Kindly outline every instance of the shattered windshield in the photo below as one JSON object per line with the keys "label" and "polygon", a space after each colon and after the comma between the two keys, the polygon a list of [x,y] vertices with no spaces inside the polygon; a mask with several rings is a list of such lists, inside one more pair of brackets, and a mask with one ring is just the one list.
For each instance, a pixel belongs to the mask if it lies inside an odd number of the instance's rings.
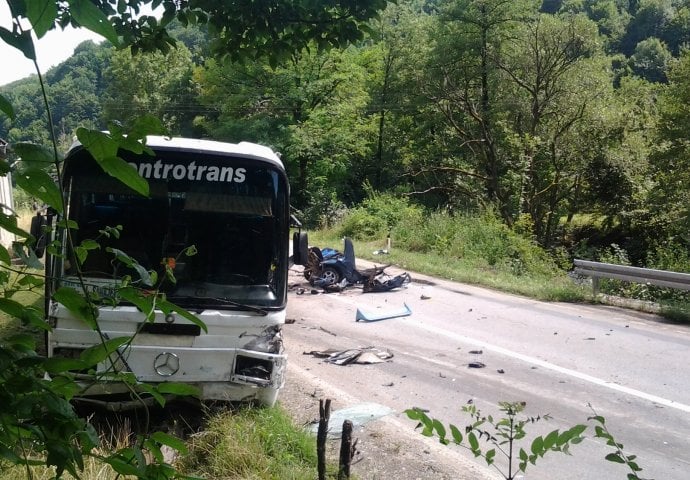
{"label": "shattered windshield", "polygon": [[[94,279],[121,279],[126,275],[141,280],[135,268],[117,259],[106,247],[122,251],[148,271],[155,269],[163,279],[166,266],[174,272],[174,279],[164,279],[161,290],[182,306],[210,308],[230,308],[239,306],[277,307],[284,304],[286,276],[278,273],[286,271],[287,226],[283,213],[286,209],[287,187],[282,176],[270,166],[238,163],[232,167],[229,182],[207,177],[212,168],[198,160],[185,165],[184,173],[173,164],[166,173],[164,166],[158,169],[160,178],[149,178],[150,197],[146,198],[134,193],[115,179],[93,169],[85,168],[74,169],[68,185],[70,194],[69,217],[79,223],[79,229],[73,232],[75,245],[95,239],[101,247],[90,251],[82,266],[83,276]],[[66,261],[63,275],[70,276],[76,273],[71,263]],[[156,173],[155,163],[149,163]],[[74,255],[67,255],[74,262]]]}

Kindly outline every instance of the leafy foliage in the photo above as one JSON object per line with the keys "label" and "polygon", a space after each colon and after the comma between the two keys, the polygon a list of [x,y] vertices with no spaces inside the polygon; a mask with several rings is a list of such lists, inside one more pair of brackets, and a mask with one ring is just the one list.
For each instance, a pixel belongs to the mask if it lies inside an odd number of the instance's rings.
{"label": "leafy foliage", "polygon": [[[549,452],[558,452],[569,454],[570,446],[580,443],[583,439],[582,434],[586,429],[586,425],[577,425],[565,431],[554,430],[544,436],[535,436],[527,449],[518,446],[527,436],[526,426],[550,418],[546,416],[518,418],[525,408],[524,402],[500,403],[500,411],[506,416],[495,420],[491,415],[485,416],[472,404],[463,406],[463,410],[473,421],[462,429],[450,423],[447,428],[439,420],[430,418],[425,412],[418,408],[406,410],[407,417],[418,422],[417,428],[421,428],[421,434],[429,437],[436,436],[443,445],[453,443],[471,451],[474,456],[483,458],[489,466],[495,467],[506,480],[516,479],[519,472],[525,472],[529,465],[536,465],[537,461]],[[507,461],[507,466],[503,466],[497,455]],[[487,449],[482,448],[482,442],[492,447]]]}
{"label": "leafy foliage", "polygon": [[[450,424],[446,426],[439,420],[429,417],[425,411],[419,408],[408,409],[404,412],[410,419],[418,422],[416,427],[423,436],[436,437],[442,445],[454,444],[469,450],[477,458],[482,458],[488,465],[493,467],[507,480],[514,480],[531,465],[535,466],[547,453],[558,452],[570,455],[570,446],[579,444],[585,439],[583,435],[589,427],[584,424],[579,424],[565,430],[554,430],[544,435],[536,436],[529,441],[527,427],[543,420],[549,420],[549,415],[532,417],[519,417],[526,406],[524,402],[501,402],[498,407],[503,416],[497,419],[490,415],[484,415],[472,404],[464,405],[461,410],[470,417],[471,422],[463,428]],[[638,476],[642,469],[636,461],[636,456],[624,452],[624,445],[618,442],[607,428],[605,418],[597,414],[590,405],[593,415],[587,419],[593,423],[594,438],[605,440],[607,445],[615,450],[604,457],[606,461],[626,465],[630,471],[626,477],[630,480],[645,480]]]}

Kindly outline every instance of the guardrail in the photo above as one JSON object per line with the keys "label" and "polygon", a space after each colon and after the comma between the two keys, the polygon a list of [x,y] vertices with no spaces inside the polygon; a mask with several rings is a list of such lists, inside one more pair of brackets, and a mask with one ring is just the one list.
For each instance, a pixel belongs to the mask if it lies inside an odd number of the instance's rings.
{"label": "guardrail", "polygon": [[690,274],[628,266],[619,265],[575,259],[574,262],[575,267],[574,272],[580,275],[591,277],[595,296],[599,293],[599,278],[605,278],[616,279],[631,282],[648,284],[684,290],[690,290]]}

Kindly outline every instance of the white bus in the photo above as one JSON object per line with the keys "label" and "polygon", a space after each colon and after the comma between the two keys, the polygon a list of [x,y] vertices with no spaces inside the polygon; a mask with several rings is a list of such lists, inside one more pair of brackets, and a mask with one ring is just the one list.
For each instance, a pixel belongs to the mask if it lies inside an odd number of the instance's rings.
{"label": "white bus", "polygon": [[[98,321],[103,337],[51,297],[60,286],[83,288],[75,267],[77,260],[67,245],[65,228],[54,228],[52,234],[63,246],[62,255],[46,255],[47,285],[47,319],[52,328],[47,335],[47,355],[75,359],[84,351],[105,339],[136,335],[132,343],[119,349],[117,361],[101,362],[94,372],[76,372],[85,389],[78,399],[118,410],[134,403],[122,381],[93,381],[114,368],[132,374],[140,383],[178,382],[197,386],[202,400],[247,401],[273,405],[284,382],[286,360],[281,331],[286,319],[287,280],[291,221],[288,178],[280,158],[268,147],[245,142],[234,144],[195,139],[148,137],[146,144],[156,156],[121,151],[119,155],[149,181],[150,197],[141,196],[102,170],[83,146],[77,142],[65,156],[63,183],[66,201],[65,217],[78,223],[79,228],[71,231],[74,246],[95,239],[101,246],[89,251],[81,267],[81,276],[90,294],[102,298],[114,298],[123,278],[130,276],[135,287],[148,288],[130,265],[116,259],[116,252],[124,252],[147,271],[157,271],[162,279],[167,264],[175,278],[163,280],[160,290],[168,301],[194,314],[208,328],[206,333],[199,325],[178,314],[156,311],[154,318],[148,320],[136,306],[125,301],[99,304]],[[47,222],[54,227],[65,223],[50,215]],[[119,234],[106,236],[103,232],[116,228]],[[306,248],[304,233],[299,244]]]}

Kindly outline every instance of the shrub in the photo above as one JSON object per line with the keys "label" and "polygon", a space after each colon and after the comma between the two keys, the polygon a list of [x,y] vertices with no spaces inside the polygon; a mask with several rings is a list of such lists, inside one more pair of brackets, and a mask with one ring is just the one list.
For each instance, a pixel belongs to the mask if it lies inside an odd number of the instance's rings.
{"label": "shrub", "polygon": [[388,230],[386,222],[381,218],[375,216],[370,213],[363,207],[358,207],[348,211],[337,229],[338,236],[348,237],[360,240],[369,240],[373,238],[378,238],[386,235]]}
{"label": "shrub", "polygon": [[394,229],[404,238],[408,238],[408,233],[412,227],[416,226],[422,221],[423,215],[421,208],[411,205],[407,199],[398,197],[392,194],[381,194],[371,191],[368,198],[363,201],[361,205],[350,210],[344,217],[337,231],[339,235],[362,240],[368,240],[385,237]]}

